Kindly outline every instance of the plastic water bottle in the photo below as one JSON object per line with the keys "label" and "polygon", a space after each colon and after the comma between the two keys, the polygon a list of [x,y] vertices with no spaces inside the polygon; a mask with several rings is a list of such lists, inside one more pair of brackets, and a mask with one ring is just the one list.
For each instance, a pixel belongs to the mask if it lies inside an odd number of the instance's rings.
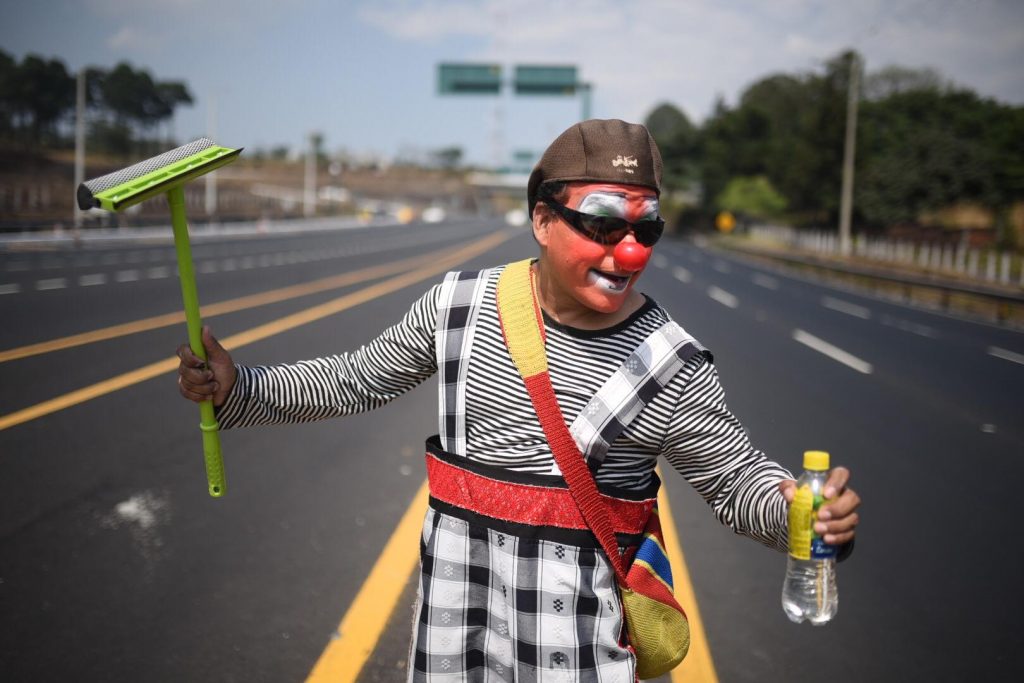
{"label": "plastic water bottle", "polygon": [[829,453],[821,451],[806,451],[804,455],[804,471],[798,479],[796,495],[790,507],[788,516],[789,536],[789,551],[787,571],[782,594],[782,606],[788,618],[796,624],[808,619],[814,625],[826,624],[837,612],[838,602],[835,560],[837,552],[836,546],[826,544],[813,529],[819,508],[824,501],[823,492],[829,468]]}

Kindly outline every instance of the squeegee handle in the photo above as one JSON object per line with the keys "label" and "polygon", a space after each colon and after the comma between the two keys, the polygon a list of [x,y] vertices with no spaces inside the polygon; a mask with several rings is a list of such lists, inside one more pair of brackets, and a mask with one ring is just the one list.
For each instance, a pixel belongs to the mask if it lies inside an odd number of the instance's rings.
{"label": "squeegee handle", "polygon": [[[189,240],[183,188],[179,185],[169,190],[167,195],[170,206],[175,245],[190,346],[193,352],[205,362],[207,357],[202,341],[202,327]],[[224,469],[217,423],[211,399],[200,403],[201,429],[203,437],[204,454],[209,494],[214,497],[224,496],[225,490]]]}

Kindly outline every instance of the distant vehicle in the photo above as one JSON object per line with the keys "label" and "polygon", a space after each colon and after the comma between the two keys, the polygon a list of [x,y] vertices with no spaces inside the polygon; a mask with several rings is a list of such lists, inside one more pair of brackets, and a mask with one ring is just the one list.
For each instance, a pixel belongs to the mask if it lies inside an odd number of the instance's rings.
{"label": "distant vehicle", "polygon": [[514,226],[521,226],[527,223],[528,217],[527,212],[522,209],[513,209],[505,213],[505,220],[507,224]]}
{"label": "distant vehicle", "polygon": [[424,209],[420,217],[424,223],[441,223],[446,217],[446,212],[442,207],[432,206]]}

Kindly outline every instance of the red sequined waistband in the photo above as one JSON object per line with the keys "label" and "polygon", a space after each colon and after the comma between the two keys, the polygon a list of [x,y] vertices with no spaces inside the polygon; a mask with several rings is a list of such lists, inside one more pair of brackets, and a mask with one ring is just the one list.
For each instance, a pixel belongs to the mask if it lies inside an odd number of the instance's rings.
{"label": "red sequined waistband", "polygon": [[[589,529],[567,488],[502,480],[472,472],[441,459],[433,453],[427,451],[426,462],[431,497],[481,515],[515,523],[571,529]],[[608,507],[609,515],[616,532],[620,534],[641,534],[657,499],[629,500],[601,494]]]}

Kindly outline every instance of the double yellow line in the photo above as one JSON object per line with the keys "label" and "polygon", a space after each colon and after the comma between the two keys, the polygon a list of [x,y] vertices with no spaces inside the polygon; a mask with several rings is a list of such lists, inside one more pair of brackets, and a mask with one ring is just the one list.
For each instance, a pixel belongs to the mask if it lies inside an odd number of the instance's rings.
{"label": "double yellow line", "polygon": [[[345,310],[444,272],[469,259],[484,253],[509,239],[514,233],[506,230],[495,233],[456,250],[445,249],[421,256],[292,287],[215,304],[202,310],[204,318],[361,282],[397,272],[409,271],[365,288],[221,340],[226,348],[235,349]],[[0,431],[53,413],[172,371],[178,366],[179,358],[170,357],[0,417]],[[184,313],[168,314],[2,352],[0,362],[63,349],[184,322]]]}

